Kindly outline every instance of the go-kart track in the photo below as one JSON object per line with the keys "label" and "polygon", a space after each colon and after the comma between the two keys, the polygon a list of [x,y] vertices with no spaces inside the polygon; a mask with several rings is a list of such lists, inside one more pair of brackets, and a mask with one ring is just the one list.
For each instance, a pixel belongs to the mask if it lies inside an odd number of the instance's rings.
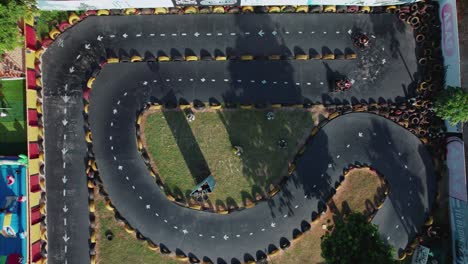
{"label": "go-kart track", "polygon": [[[90,17],[62,33],[42,56],[42,67],[47,205],[48,263],[82,264],[90,261],[88,192],[86,172],[87,148],[84,129],[88,122],[92,137],[92,147],[104,188],[116,209],[125,220],[144,237],[166,250],[200,260],[210,260],[215,263],[234,263],[263,258],[273,246],[278,248],[303,230],[330,197],[345,168],[356,163],[366,164],[384,174],[390,189],[386,200],[373,219],[384,239],[398,250],[406,248],[424,222],[435,196],[435,174],[429,152],[416,136],[392,121],[370,113],[354,113],[341,116],[329,122],[307,143],[305,153],[296,161],[296,170],[270,201],[258,203],[255,207],[223,215],[182,207],[167,199],[163,191],[159,189],[139,153],[135,136],[137,114],[149,101],[172,106],[181,101],[217,102],[239,104],[302,104],[386,99],[399,102],[412,97],[419,77],[413,29],[392,14],[318,14],[227,14],[223,15],[129,16]],[[203,55],[216,56],[220,54],[239,58],[220,61],[187,61],[118,63],[102,65],[102,61],[114,53],[121,58],[139,53],[141,57]],[[259,58],[273,55],[294,56],[298,54],[325,54],[329,51],[336,54],[355,52],[357,59],[329,60],[270,60]],[[362,52],[353,46],[350,35],[355,31],[368,32],[372,47]],[[98,73],[89,96],[89,116],[83,117],[83,90],[89,77]],[[354,82],[351,91],[333,93],[333,80],[344,75]],[[240,55],[253,55],[255,60],[239,60]]]}

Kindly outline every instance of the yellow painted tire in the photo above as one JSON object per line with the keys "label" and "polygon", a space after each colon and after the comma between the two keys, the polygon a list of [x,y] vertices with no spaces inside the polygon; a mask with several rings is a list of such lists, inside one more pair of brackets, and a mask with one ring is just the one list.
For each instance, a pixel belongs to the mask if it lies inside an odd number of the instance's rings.
{"label": "yellow painted tire", "polygon": [[96,256],[95,255],[91,255],[90,258],[90,264],[96,264]]}
{"label": "yellow painted tire", "polygon": [[280,7],[278,6],[272,6],[268,8],[268,13],[280,13],[281,11]]}
{"label": "yellow painted tire", "polygon": [[429,226],[433,224],[434,221],[432,216],[431,216],[426,220],[425,225],[425,226]]}
{"label": "yellow painted tire", "polygon": [[124,228],[127,233],[132,234],[134,233],[134,229],[127,224],[126,223]]}
{"label": "yellow painted tire", "polygon": [[143,144],[140,138],[137,138],[138,151],[139,149],[140,151],[143,150]]}
{"label": "yellow painted tire", "polygon": [[188,61],[198,61],[199,60],[197,56],[191,56],[193,55],[189,56],[186,56],[185,60]]}
{"label": "yellow painted tire", "polygon": [[242,55],[241,58],[241,60],[245,61],[249,61],[253,60],[253,56],[251,55]]}
{"label": "yellow painted tire", "polygon": [[39,152],[39,157],[38,157],[40,162],[44,162],[44,152],[42,151]]}
{"label": "yellow painted tire", "polygon": [[278,188],[275,186],[273,190],[269,191],[269,196],[272,197],[278,193],[279,192],[279,188]]}
{"label": "yellow painted tire", "polygon": [[225,13],[224,7],[220,6],[215,6],[213,9],[212,13],[221,14]]}
{"label": "yellow painted tire", "polygon": [[36,50],[35,54],[35,58],[38,59],[40,59],[44,51],[41,47],[40,49]]}
{"label": "yellow painted tire", "polygon": [[270,60],[280,60],[281,58],[281,56],[279,55],[271,55],[267,58]]}
{"label": "yellow painted tire", "polygon": [[89,210],[92,214],[93,213],[96,211],[96,203],[95,205],[93,200],[92,200],[90,201],[89,202]]}
{"label": "yellow painted tire", "polygon": [[362,6],[359,8],[359,12],[362,13],[370,13],[371,11],[371,10],[370,6]]}
{"label": "yellow painted tire", "polygon": [[293,163],[291,163],[288,167],[288,174],[291,175],[294,171],[296,168],[295,164]]}
{"label": "yellow painted tire", "polygon": [[141,56],[135,55],[131,57],[130,61],[133,62],[141,62],[142,60]]}
{"label": "yellow painted tire", "polygon": [[337,112],[335,112],[333,113],[327,117],[329,118],[327,119],[331,120],[339,116],[339,113]]}
{"label": "yellow painted tire", "polygon": [[96,242],[96,235],[94,230],[93,230],[90,235],[90,239],[91,243],[95,244]]}
{"label": "yellow painted tire", "polygon": [[84,111],[87,115],[89,112],[89,104],[86,104],[84,107]]}
{"label": "yellow painted tire", "polygon": [[147,245],[149,249],[155,251],[159,249],[159,247],[155,244],[149,241],[147,241]]}
{"label": "yellow painted tire", "polygon": [[44,241],[48,241],[47,237],[47,233],[46,229],[42,229],[44,230],[41,230],[41,240]]}
{"label": "yellow painted tire", "polygon": [[253,109],[253,105],[241,105],[240,108],[243,109]]}
{"label": "yellow painted tire", "polygon": [[170,61],[170,58],[167,56],[160,56],[157,58],[159,62],[166,62]]}
{"label": "yellow painted tire", "polygon": [[126,15],[133,15],[138,11],[134,8],[128,8],[126,9],[125,9],[123,13]]}
{"label": "yellow painted tire", "polygon": [[54,40],[56,39],[59,34],[60,36],[60,31],[56,28],[52,28],[49,33],[49,37]]}
{"label": "yellow painted tire", "polygon": [[324,60],[334,60],[335,59],[335,55],[333,54],[325,54],[323,57]]}
{"label": "yellow painted tire", "polygon": [[40,206],[40,212],[42,215],[46,215],[47,208],[45,203],[41,203]]}
{"label": "yellow painted tire", "polygon": [[38,114],[42,114],[42,103],[39,101],[37,101],[36,105],[36,109],[38,113]]}
{"label": "yellow painted tire", "polygon": [[253,6],[243,6],[242,8],[242,12],[245,13],[253,13],[254,11],[254,10]]}
{"label": "yellow painted tire", "polygon": [[88,79],[87,83],[87,87],[90,89],[92,89],[93,84],[96,78],[94,77],[92,77]]}
{"label": "yellow painted tire", "polygon": [[307,6],[298,6],[296,9],[296,13],[308,13],[309,11],[309,7]]}
{"label": "yellow painted tire", "polygon": [[345,59],[356,59],[357,58],[357,54],[353,53],[349,54],[347,54],[345,55]]}
{"label": "yellow painted tire", "polygon": [[106,16],[110,15],[110,11],[106,9],[101,9],[103,10],[98,10],[96,15],[99,16]]}
{"label": "yellow painted tire", "polygon": [[86,139],[87,144],[88,143],[92,143],[92,136],[90,131],[86,132],[86,138],[85,136]]}
{"label": "yellow painted tire", "polygon": [[385,10],[387,13],[395,13],[397,9],[398,8],[394,5],[390,5],[392,6],[387,6]]}
{"label": "yellow painted tire", "polygon": [[275,249],[268,253],[269,256],[272,257],[278,255],[280,251],[278,250],[280,249]]}
{"label": "yellow painted tire", "polygon": [[398,260],[401,261],[405,259],[406,257],[406,253],[404,252],[398,256]]}
{"label": "yellow painted tire", "polygon": [[76,24],[79,20],[80,22],[80,17],[74,12],[73,12],[69,15],[68,20],[69,24],[72,25]]}
{"label": "yellow painted tire", "polygon": [[107,59],[107,63],[119,63],[119,59],[114,57],[111,57]]}
{"label": "yellow painted tire", "polygon": [[317,53],[315,54],[312,56],[311,55],[311,59],[319,60],[322,59],[322,55]]}
{"label": "yellow painted tire", "polygon": [[90,179],[89,181],[88,179],[87,184],[88,189],[94,189],[94,185],[92,181]]}
{"label": "yellow painted tire", "polygon": [[163,7],[158,7],[160,8],[155,8],[154,14],[166,14],[168,13],[168,9]]}
{"label": "yellow painted tire", "polygon": [[42,87],[42,84],[41,77],[37,77],[36,80],[36,86],[41,87]]}
{"label": "yellow painted tire", "polygon": [[300,55],[296,55],[295,58],[297,60],[308,60],[309,58],[309,56],[305,54],[298,54]]}
{"label": "yellow painted tire", "polygon": [[215,59],[217,61],[226,61],[227,59],[227,57],[225,56],[216,56]]}
{"label": "yellow painted tire", "polygon": [[311,131],[310,136],[314,136],[318,133],[319,129],[318,127],[314,127]]}
{"label": "yellow painted tire", "polygon": [[323,11],[323,12],[328,13],[335,13],[336,11],[336,6],[334,5],[326,5],[328,6],[324,6]]}
{"label": "yellow painted tire", "polygon": [[45,179],[41,177],[39,183],[41,190],[44,191],[46,190],[46,186]]}
{"label": "yellow painted tire", "polygon": [[193,6],[188,6],[190,7],[186,7],[184,10],[184,13],[187,14],[194,14],[198,13],[198,8]]}

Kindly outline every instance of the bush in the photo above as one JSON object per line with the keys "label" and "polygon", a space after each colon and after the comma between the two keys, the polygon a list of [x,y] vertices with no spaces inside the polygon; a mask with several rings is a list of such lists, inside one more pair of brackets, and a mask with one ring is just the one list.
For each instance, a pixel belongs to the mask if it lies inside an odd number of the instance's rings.
{"label": "bush", "polygon": [[441,117],[449,122],[453,125],[460,122],[468,122],[468,93],[464,92],[460,87],[452,87],[448,86],[447,89],[443,90],[436,100],[435,105],[435,109],[437,116]]}
{"label": "bush", "polygon": [[20,1],[4,0],[0,0],[0,56],[6,51],[12,50],[23,45],[23,38],[18,27],[18,23],[22,18],[26,16],[31,15],[31,9],[34,9],[35,3],[32,1]]}
{"label": "bush", "polygon": [[376,225],[369,223],[364,215],[360,213],[352,213],[345,218],[335,221],[335,225],[331,233],[327,232],[322,239],[321,245],[322,255],[326,263],[332,264],[355,263],[375,263],[386,264],[394,263],[391,247],[384,243],[380,236]]}

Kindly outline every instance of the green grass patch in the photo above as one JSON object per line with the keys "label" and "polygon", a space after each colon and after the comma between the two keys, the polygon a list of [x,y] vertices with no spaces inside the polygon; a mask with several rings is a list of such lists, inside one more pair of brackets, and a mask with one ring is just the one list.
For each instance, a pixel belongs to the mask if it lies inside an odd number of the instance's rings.
{"label": "green grass patch", "polygon": [[[138,241],[134,235],[131,235],[125,232],[123,225],[118,224],[115,220],[112,212],[106,209],[104,200],[100,197],[97,197],[96,202],[97,236],[97,263],[102,264],[129,263],[136,264],[145,264],[149,263],[162,264],[180,264],[176,260],[162,255],[158,252],[151,250],[146,246],[146,242]],[[106,237],[106,231],[110,230],[113,234],[113,238],[110,242]]]}
{"label": "green grass patch", "polygon": [[6,113],[7,117],[0,117],[0,155],[11,155],[26,154],[27,152],[26,124],[25,101],[25,80],[1,80],[0,85],[0,108],[0,112]]}
{"label": "green grass patch", "polygon": [[[211,173],[216,181],[216,189],[209,197],[211,202],[217,205],[230,206],[241,206],[246,198],[250,199],[254,198],[256,194],[265,192],[271,184],[276,184],[282,177],[287,175],[288,164],[294,157],[314,126],[313,114],[303,109],[284,109],[272,111],[276,114],[274,120],[266,120],[267,110],[241,110],[237,109],[203,112],[197,112],[195,121],[189,123],[182,111],[159,111],[149,114],[144,121],[142,130],[147,149],[157,170],[161,176],[169,192],[176,196],[186,198],[195,185]],[[242,146],[243,154],[239,157],[233,154],[233,146]],[[285,139],[288,143],[285,148],[280,148],[277,143],[281,139]]]}

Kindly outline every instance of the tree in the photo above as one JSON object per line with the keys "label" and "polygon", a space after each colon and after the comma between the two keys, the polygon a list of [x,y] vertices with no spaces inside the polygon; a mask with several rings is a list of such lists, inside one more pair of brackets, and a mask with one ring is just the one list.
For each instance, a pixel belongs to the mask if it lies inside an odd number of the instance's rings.
{"label": "tree", "polygon": [[436,115],[448,121],[453,125],[459,122],[468,122],[468,93],[464,92],[460,87],[452,87],[448,86],[447,89],[443,90],[436,100],[435,105]]}
{"label": "tree", "polygon": [[21,0],[16,1],[12,0],[0,0],[0,56],[5,52],[3,51],[11,50],[15,48],[23,45],[23,38],[19,32],[18,23],[24,17],[31,14],[31,11],[34,6],[34,1],[28,0],[25,1]]}
{"label": "tree", "polygon": [[382,263],[380,264],[394,263],[391,247],[385,244],[379,235],[378,230],[376,225],[369,223],[364,215],[360,213],[352,213],[343,219],[339,219],[335,221],[335,225],[331,232],[327,232],[322,239],[321,246],[322,256],[327,264],[370,263]]}

